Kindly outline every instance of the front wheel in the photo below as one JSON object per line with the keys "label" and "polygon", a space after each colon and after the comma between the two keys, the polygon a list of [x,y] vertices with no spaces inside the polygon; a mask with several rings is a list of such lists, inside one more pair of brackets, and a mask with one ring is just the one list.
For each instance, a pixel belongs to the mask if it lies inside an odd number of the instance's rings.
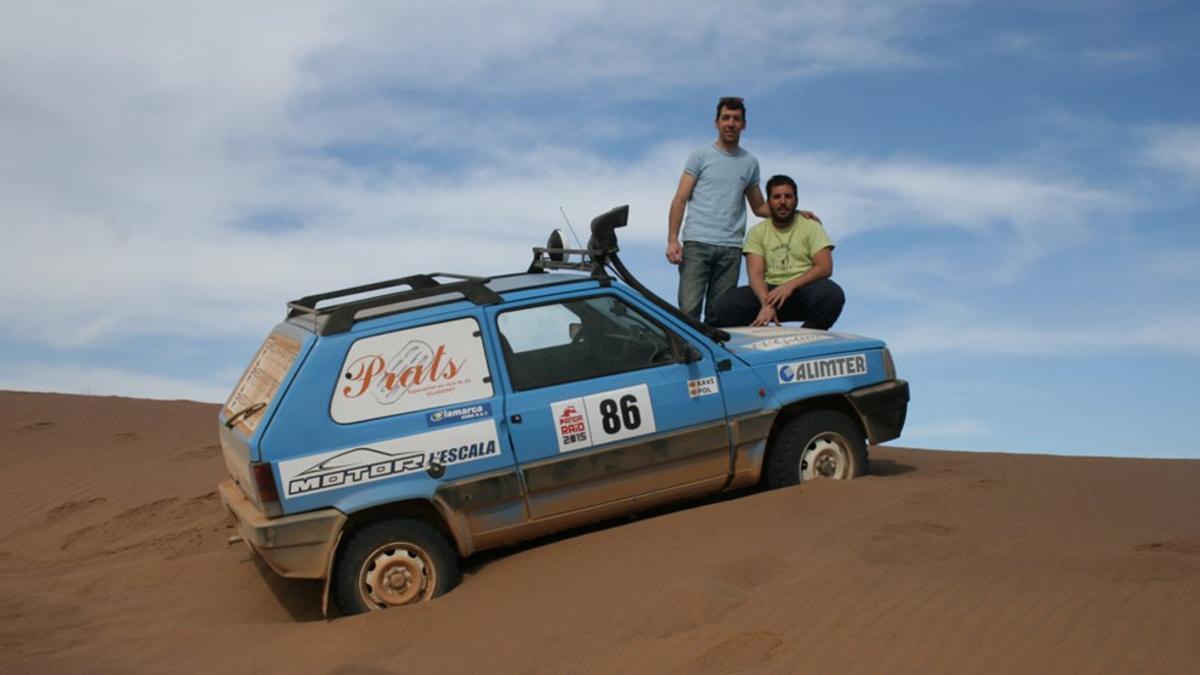
{"label": "front wheel", "polygon": [[866,474],[867,456],[864,435],[858,423],[844,414],[833,410],[815,410],[802,414],[786,423],[779,431],[772,443],[766,466],[766,481],[769,488],[784,487],[819,478],[850,479]]}
{"label": "front wheel", "polygon": [[343,615],[354,614],[425,602],[448,591],[459,582],[459,574],[456,556],[442,533],[424,521],[412,519],[395,519],[380,521],[363,527],[348,537],[332,571],[331,590],[335,604]]}

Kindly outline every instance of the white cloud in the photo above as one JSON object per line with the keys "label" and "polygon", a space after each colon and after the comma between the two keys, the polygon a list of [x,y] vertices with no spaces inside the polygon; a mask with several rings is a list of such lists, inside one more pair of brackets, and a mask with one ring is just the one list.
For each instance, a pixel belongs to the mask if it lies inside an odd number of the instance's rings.
{"label": "white cloud", "polygon": [[[484,103],[502,89],[506,97],[611,85],[648,98],[731,80],[767,85],[773,78],[839,68],[889,67],[918,60],[906,45],[919,33],[919,13],[948,3],[846,3],[826,0],[713,8],[683,3],[633,6],[599,3],[445,4],[247,4],[174,7],[152,2],[86,7],[16,4],[0,10],[0,195],[0,301],[7,310],[6,335],[65,349],[141,335],[254,335],[282,316],[283,301],[312,292],[420,271],[504,272],[519,268],[565,209],[582,235],[591,217],[619,203],[631,203],[631,225],[620,237],[633,246],[661,247],[667,207],[687,152],[708,137],[669,138],[636,156],[616,159],[588,149],[590,140],[620,138],[620,127],[604,116],[543,122],[514,111],[477,114],[463,97]],[[967,233],[990,250],[991,259],[894,255],[874,268],[875,289],[918,302],[929,293],[898,283],[912,266],[952,284],[968,270],[988,283],[1005,283],[1042,256],[1087,240],[1093,214],[1134,207],[1130,199],[1036,168],[792,152],[786,142],[754,137],[765,172],[788,171],[800,182],[802,195],[847,239],[896,227],[945,228]],[[338,160],[325,147],[352,142],[457,152],[463,160],[449,169],[407,152],[378,163]],[[273,213],[295,221],[296,228],[267,233],[241,226]],[[1176,343],[1170,328],[1147,332],[1146,342]],[[927,335],[901,330],[901,340],[923,345]],[[748,44],[773,41],[785,51],[746,48]],[[1021,344],[1021,340],[990,338],[980,344]]]}
{"label": "white cloud", "polygon": [[[0,296],[13,313],[7,329],[67,348],[131,333],[232,334],[260,331],[265,316],[275,320],[283,301],[311,292],[423,271],[506,272],[525,264],[530,246],[542,243],[548,230],[562,225],[557,207],[562,204],[583,237],[591,217],[619,203],[631,203],[631,225],[620,237],[629,245],[654,245],[663,240],[668,203],[689,145],[667,142],[635,161],[624,162],[578,151],[548,148],[496,159],[491,168],[459,176],[365,182],[355,169],[342,165],[303,167],[254,196],[261,210],[294,210],[308,225],[271,234],[210,224],[185,213],[173,224],[156,222],[153,215],[128,212],[113,220],[90,214],[43,212],[52,228],[22,227],[9,235],[9,245],[0,255]],[[767,166],[788,167],[808,195],[819,195],[819,210],[845,237],[908,223],[959,229],[987,239],[987,246],[1002,253],[983,270],[999,279],[1042,255],[1086,239],[1087,215],[1120,204],[1121,198],[1064,180],[1039,181],[1012,170],[797,154],[771,154],[762,159]],[[940,272],[947,280],[962,272],[958,263]],[[936,273],[936,257],[922,264],[924,274]],[[905,273],[894,257],[880,264]],[[878,287],[895,286],[884,274]]]}
{"label": "white cloud", "polygon": [[[1189,307],[1164,308],[1160,312],[1140,310],[1139,315],[1123,317],[1118,321],[1111,317],[1089,320],[1085,325],[1066,325],[1065,320],[1046,325],[1021,319],[1004,321],[972,312],[952,314],[923,314],[906,318],[903,322],[879,328],[897,354],[928,354],[932,353],[1034,355],[1048,356],[1065,354],[1079,356],[1121,352],[1142,349],[1169,351],[1200,357],[1200,345],[1195,338],[1200,332],[1200,313]],[[1123,307],[1124,312],[1138,311]],[[1020,312],[1006,310],[1020,316]]]}
{"label": "white cloud", "polygon": [[1200,182],[1200,122],[1195,124],[1163,125],[1150,128],[1146,132],[1147,143],[1142,153],[1143,161],[1156,168],[1178,174],[1189,181]]}
{"label": "white cloud", "polygon": [[843,68],[893,66],[915,60],[904,44],[918,35],[922,11],[949,3],[918,1],[882,3],[859,0],[804,0],[789,2],[746,2],[736,6],[678,1],[651,3],[533,0],[509,3],[459,2],[358,3],[345,8],[336,22],[341,39],[316,55],[315,68],[334,91],[387,84],[397,88],[440,92],[481,91],[485,93],[593,91],[600,86],[644,94],[649,90],[745,81],[744,72],[772,69],[780,79]]}

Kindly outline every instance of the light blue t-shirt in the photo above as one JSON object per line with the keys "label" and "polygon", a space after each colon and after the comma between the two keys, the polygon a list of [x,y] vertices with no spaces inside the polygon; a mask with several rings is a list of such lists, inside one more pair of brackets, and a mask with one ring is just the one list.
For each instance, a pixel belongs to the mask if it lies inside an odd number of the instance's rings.
{"label": "light blue t-shirt", "polygon": [[695,241],[719,246],[742,247],[746,224],[746,205],[745,192],[749,186],[758,186],[760,178],[758,160],[747,151],[739,147],[735,154],[727,154],[714,145],[695,151],[688,158],[683,171],[697,178],[687,209],[681,237],[682,241]]}

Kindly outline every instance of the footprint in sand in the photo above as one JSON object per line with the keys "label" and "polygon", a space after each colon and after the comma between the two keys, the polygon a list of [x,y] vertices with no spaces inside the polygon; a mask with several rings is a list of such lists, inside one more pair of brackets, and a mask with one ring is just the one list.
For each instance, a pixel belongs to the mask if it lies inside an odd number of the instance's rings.
{"label": "footprint in sand", "polygon": [[164,552],[176,556],[203,549],[208,544],[219,539],[221,533],[218,524],[224,516],[216,505],[219,496],[214,491],[185,500],[174,497],[156,500],[124,511],[103,524],[94,524],[75,530],[64,538],[61,550],[85,551],[89,555],[110,555],[128,552],[152,550]]}
{"label": "footprint in sand", "polygon": [[1172,553],[1186,555],[1200,555],[1200,540],[1167,540],[1163,541],[1156,541],[1134,546],[1132,550],[1139,552],[1166,553]]}
{"label": "footprint in sand", "polygon": [[906,565],[920,565],[941,562],[962,552],[962,544],[953,535],[957,530],[948,526],[926,521],[910,521],[882,526],[870,539],[860,552],[862,559],[871,564]]}
{"label": "footprint in sand", "polygon": [[222,450],[218,444],[210,444],[200,448],[194,448],[183,452],[182,456],[187,459],[192,460],[204,460],[219,456]]}
{"label": "footprint in sand", "polygon": [[84,511],[100,505],[106,502],[106,498],[102,497],[97,497],[89,500],[73,501],[67,501],[55,507],[46,513],[46,522],[55,522],[67,517]]}
{"label": "footprint in sand", "polygon": [[750,589],[764,585],[779,576],[783,569],[783,564],[779,559],[767,556],[759,558],[748,558],[735,563],[718,569],[717,578],[732,586],[743,589]]}
{"label": "footprint in sand", "polygon": [[660,639],[665,639],[679,633],[684,633],[719,621],[730,612],[745,602],[745,596],[736,589],[722,584],[698,588],[690,586],[676,589],[679,597],[687,597],[687,602],[663,605],[658,609],[641,617],[637,623],[631,626],[630,637],[645,635]]}
{"label": "footprint in sand", "polygon": [[112,440],[120,442],[131,442],[139,440],[140,438],[139,434],[135,432],[120,432],[113,435]]}
{"label": "footprint in sand", "polygon": [[724,641],[710,648],[699,657],[675,671],[681,673],[724,673],[759,672],[780,652],[783,645],[783,638],[777,633],[764,631],[744,633]]}

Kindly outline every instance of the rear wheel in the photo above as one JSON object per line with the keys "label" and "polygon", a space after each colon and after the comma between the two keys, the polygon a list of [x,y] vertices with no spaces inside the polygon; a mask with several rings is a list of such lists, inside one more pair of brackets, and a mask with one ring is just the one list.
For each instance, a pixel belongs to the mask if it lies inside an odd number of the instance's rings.
{"label": "rear wheel", "polygon": [[766,467],[766,481],[769,488],[782,487],[820,478],[853,479],[866,473],[867,456],[864,435],[857,421],[840,412],[829,410],[815,410],[803,413],[785,424],[773,440]]}
{"label": "rear wheel", "polygon": [[425,602],[448,591],[458,583],[460,577],[456,557],[447,540],[438,529],[419,519],[392,519],[369,524],[348,537],[334,567],[331,591],[335,604],[343,615],[354,614]]}

